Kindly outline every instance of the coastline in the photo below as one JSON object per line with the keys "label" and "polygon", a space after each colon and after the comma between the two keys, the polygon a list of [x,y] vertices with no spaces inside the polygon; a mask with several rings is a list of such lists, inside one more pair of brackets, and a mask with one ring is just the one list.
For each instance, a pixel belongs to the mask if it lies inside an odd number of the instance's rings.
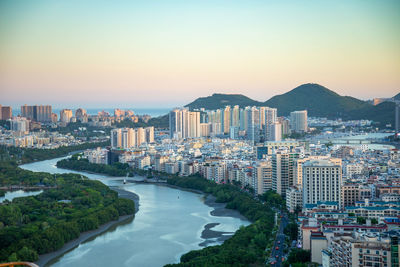
{"label": "coastline", "polygon": [[[83,243],[92,239],[119,225],[124,223],[128,223],[134,219],[134,215],[124,215],[119,217],[119,219],[115,221],[111,221],[102,225],[97,229],[89,231],[83,232],[79,236],[79,237],[64,244],[64,246],[58,250],[48,253],[40,255],[38,260],[34,263],[41,267],[46,266],[51,262],[55,261],[59,257]],[[135,204],[135,214],[139,209],[139,196],[133,192],[127,191],[117,187],[109,187],[118,193],[118,197],[129,199],[133,200]]]}

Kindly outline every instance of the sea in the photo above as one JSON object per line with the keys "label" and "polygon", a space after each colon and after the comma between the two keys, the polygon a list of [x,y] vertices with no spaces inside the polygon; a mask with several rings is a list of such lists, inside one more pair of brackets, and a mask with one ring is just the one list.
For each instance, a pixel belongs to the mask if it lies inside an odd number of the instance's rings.
{"label": "sea", "polygon": [[[119,108],[122,110],[131,110],[133,111],[135,115],[149,115],[152,117],[157,117],[162,116],[168,114],[168,112],[173,109],[171,108],[161,108],[155,107],[151,108],[137,108],[131,107],[133,108]],[[97,115],[99,111],[104,111],[110,113],[110,115],[114,115],[114,108],[104,108],[98,107],[100,108],[87,108],[86,110],[88,115]],[[20,107],[13,107],[13,116],[17,116],[20,115]],[[57,114],[58,115],[59,115],[62,108],[54,108],[53,107],[52,112]],[[71,108],[74,114],[76,109]]]}

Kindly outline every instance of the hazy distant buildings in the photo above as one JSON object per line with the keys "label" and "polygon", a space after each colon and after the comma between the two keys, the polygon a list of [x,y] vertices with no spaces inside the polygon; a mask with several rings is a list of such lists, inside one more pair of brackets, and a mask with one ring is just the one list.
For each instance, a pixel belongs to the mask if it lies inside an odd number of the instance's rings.
{"label": "hazy distant buildings", "polygon": [[25,105],[21,106],[21,116],[34,121],[47,123],[52,121],[51,114],[52,116],[52,106],[50,105],[34,105],[32,106]]}
{"label": "hazy distant buildings", "polygon": [[67,123],[69,123],[70,122],[73,115],[72,110],[70,109],[64,109],[60,111],[60,122]]}
{"label": "hazy distant buildings", "polygon": [[3,120],[7,120],[12,118],[12,108],[9,106],[2,106],[0,105],[1,112],[0,113],[0,118]]}
{"label": "hazy distant buildings", "polygon": [[247,138],[253,142],[254,143],[259,141],[260,123],[260,116],[259,109],[255,108],[257,107],[252,107],[248,110],[247,111]]}
{"label": "hazy distant buildings", "polygon": [[260,107],[260,129],[262,129],[267,140],[271,140],[272,139],[272,135],[270,134],[270,130],[274,129],[269,126],[273,125],[276,121],[277,123],[277,110],[276,108],[264,107]]}
{"label": "hazy distant buildings", "polygon": [[225,134],[229,134],[231,123],[231,111],[230,106],[226,106],[221,115],[222,115],[222,123],[223,133]]}
{"label": "hazy distant buildings", "polygon": [[278,121],[281,125],[282,129],[282,136],[286,136],[290,134],[290,121],[284,117],[278,117]]}
{"label": "hazy distant buildings", "polygon": [[83,123],[87,123],[88,121],[88,116],[86,110],[82,108],[78,108],[75,112],[75,116],[78,122],[79,121]]}
{"label": "hazy distant buildings", "polygon": [[21,133],[28,133],[29,131],[29,120],[25,119],[27,118],[19,117],[17,117],[10,120],[10,129],[13,131]]}
{"label": "hazy distant buildings", "polygon": [[300,133],[303,133],[308,131],[307,116],[307,110],[302,110],[304,111],[295,111],[290,113],[290,127],[292,131]]}
{"label": "hazy distant buildings", "polygon": [[279,122],[276,122],[269,124],[266,126],[268,130],[267,132],[268,132],[267,140],[270,141],[281,141],[282,139],[282,126]]}

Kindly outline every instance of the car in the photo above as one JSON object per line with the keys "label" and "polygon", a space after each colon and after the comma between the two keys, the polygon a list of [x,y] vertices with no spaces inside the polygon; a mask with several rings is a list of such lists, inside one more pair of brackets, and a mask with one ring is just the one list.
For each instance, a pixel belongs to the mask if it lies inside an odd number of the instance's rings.
{"label": "car", "polygon": [[275,246],[277,247],[274,249],[279,250],[279,246]]}
{"label": "car", "polygon": [[281,261],[284,262],[285,260],[284,256],[283,258],[282,256]]}
{"label": "car", "polygon": [[276,264],[276,261],[272,261],[274,262],[271,262],[271,266],[272,265]]}

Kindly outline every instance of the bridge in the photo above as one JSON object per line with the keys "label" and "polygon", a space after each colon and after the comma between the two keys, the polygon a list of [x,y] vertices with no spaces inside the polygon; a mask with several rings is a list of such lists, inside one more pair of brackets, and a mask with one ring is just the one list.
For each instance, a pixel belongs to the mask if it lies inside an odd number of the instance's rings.
{"label": "bridge", "polygon": [[365,139],[325,139],[323,140],[319,140],[321,144],[325,144],[329,143],[336,144],[350,144],[348,145],[355,144],[371,144],[372,142],[371,140]]}

